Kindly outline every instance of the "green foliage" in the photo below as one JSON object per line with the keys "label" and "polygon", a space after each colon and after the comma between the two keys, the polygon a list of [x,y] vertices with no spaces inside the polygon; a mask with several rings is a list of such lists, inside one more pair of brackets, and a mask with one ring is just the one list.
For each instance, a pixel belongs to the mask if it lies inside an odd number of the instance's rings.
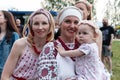
{"label": "green foliage", "polygon": [[86,0],[89,2],[92,4],[93,4],[94,0]]}
{"label": "green foliage", "polygon": [[113,75],[111,80],[119,80],[120,78],[120,40],[118,41],[114,40],[116,41],[113,41],[112,47],[113,55],[112,59],[113,63]]}
{"label": "green foliage", "polygon": [[65,0],[66,1],[60,0],[45,0],[46,4],[47,5],[43,6],[44,8],[50,11],[51,10],[58,11],[62,9],[64,7],[69,6],[74,4],[69,1]]}
{"label": "green foliage", "polygon": [[[44,7],[44,8],[50,11],[51,10],[58,11],[62,9],[63,7],[70,6],[74,4],[74,2],[78,1],[80,0],[45,0],[46,4],[42,6]],[[94,1],[95,0],[87,0],[92,4]]]}

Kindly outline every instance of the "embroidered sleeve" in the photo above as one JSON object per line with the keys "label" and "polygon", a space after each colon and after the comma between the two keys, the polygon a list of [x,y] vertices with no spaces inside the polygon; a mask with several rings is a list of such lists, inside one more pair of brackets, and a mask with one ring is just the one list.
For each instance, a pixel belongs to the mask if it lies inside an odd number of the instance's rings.
{"label": "embroidered sleeve", "polygon": [[54,46],[52,42],[48,43],[44,46],[44,47],[42,51],[40,57],[39,55],[38,65],[38,69],[37,67],[38,70],[39,80],[57,80],[57,65],[56,56],[54,55],[55,53]]}

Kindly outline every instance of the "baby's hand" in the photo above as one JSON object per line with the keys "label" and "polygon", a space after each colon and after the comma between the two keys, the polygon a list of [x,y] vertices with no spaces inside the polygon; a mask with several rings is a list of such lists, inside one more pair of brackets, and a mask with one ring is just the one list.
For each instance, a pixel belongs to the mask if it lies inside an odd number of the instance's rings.
{"label": "baby's hand", "polygon": [[59,53],[60,55],[64,54],[65,49],[60,45],[59,44],[56,48],[56,49]]}

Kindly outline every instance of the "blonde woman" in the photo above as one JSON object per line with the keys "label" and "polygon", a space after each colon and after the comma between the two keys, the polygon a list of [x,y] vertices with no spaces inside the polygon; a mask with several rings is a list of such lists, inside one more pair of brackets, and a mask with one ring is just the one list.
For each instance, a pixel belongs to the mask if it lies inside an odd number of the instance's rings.
{"label": "blonde woman", "polygon": [[53,18],[49,12],[43,9],[40,9],[36,11],[31,14],[28,20],[28,21],[27,25],[30,31],[29,32],[28,37],[25,37],[20,39],[15,42],[13,46],[9,56],[5,65],[4,68],[2,75],[2,80],[36,80],[38,77],[37,73],[37,69],[38,65],[37,64],[39,54],[40,56],[41,50],[42,50],[44,45],[48,42],[52,40],[53,40],[54,36],[54,23]]}

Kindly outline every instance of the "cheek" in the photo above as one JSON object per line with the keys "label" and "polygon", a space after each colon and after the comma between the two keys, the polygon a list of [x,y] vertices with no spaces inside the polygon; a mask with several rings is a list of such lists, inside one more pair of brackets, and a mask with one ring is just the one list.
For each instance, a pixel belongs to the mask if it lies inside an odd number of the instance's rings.
{"label": "cheek", "polygon": [[50,25],[47,25],[45,28],[48,33],[50,30]]}
{"label": "cheek", "polygon": [[69,25],[65,24],[62,24],[64,23],[60,24],[60,28],[63,32],[67,27]]}

